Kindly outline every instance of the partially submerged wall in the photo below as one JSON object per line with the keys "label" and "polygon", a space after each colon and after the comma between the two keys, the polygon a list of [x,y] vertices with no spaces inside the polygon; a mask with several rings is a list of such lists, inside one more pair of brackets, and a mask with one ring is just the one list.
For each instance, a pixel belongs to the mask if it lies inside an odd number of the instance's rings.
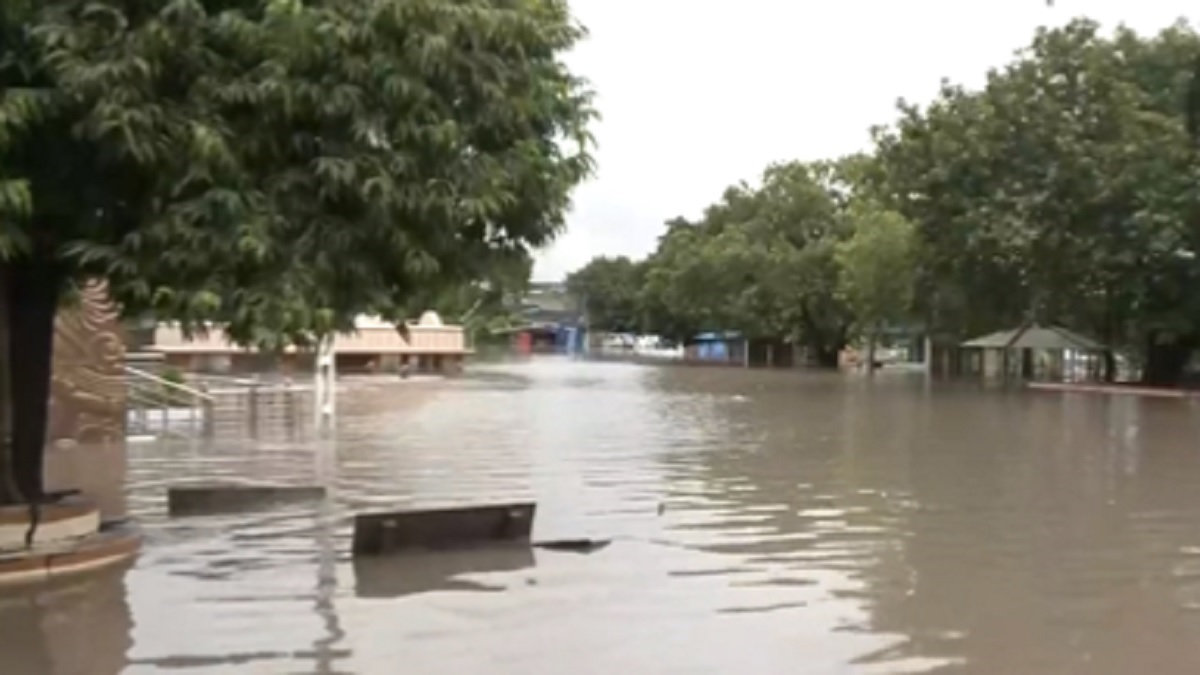
{"label": "partially submerged wall", "polygon": [[61,310],[57,319],[46,462],[48,488],[52,490],[79,489],[99,506],[104,519],[122,518],[125,514],[124,484],[126,475],[125,422],[126,413],[123,336],[117,308],[109,298],[102,283],[93,283],[82,289],[79,306]]}

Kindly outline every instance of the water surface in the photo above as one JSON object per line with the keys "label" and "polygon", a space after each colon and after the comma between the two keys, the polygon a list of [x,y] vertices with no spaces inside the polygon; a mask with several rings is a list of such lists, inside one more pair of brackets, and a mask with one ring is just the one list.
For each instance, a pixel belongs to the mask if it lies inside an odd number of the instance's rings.
{"label": "water surface", "polygon": [[[360,385],[342,397],[335,441],[131,445],[130,503],[146,530],[146,547],[135,567],[33,594],[0,597],[0,671],[3,675],[154,673],[575,674],[772,673],[1187,674],[1200,672],[1200,409],[1190,402],[998,391],[927,383],[918,377],[885,374],[875,378],[587,363],[550,357],[476,368],[468,378],[440,383]],[[443,556],[355,565],[349,562],[347,516],[357,510],[511,499],[537,500],[536,538],[613,537],[613,545],[589,555],[545,551]],[[333,486],[329,502],[248,515],[169,521],[165,516],[165,485],[235,475]]]}

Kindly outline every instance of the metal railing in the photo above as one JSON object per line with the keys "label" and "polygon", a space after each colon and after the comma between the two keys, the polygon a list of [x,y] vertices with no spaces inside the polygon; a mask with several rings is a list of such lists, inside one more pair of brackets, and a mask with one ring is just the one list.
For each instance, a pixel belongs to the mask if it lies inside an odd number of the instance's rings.
{"label": "metal railing", "polygon": [[273,382],[251,379],[211,386],[207,391],[215,399],[210,412],[211,421],[205,433],[210,437],[263,438],[294,438],[313,426],[313,406],[315,398],[313,387],[294,384],[286,379]]}
{"label": "metal railing", "polygon": [[253,376],[249,378],[214,375],[193,375],[183,384],[132,367],[125,366],[127,407],[126,435],[147,435],[159,437],[232,438],[295,437],[312,424],[314,393],[312,387],[296,385],[285,379],[266,381]]}
{"label": "metal railing", "polygon": [[211,394],[200,389],[166,379],[154,374],[127,365],[122,368],[126,379],[126,435],[191,436],[201,434],[212,417],[211,413],[215,400]]}

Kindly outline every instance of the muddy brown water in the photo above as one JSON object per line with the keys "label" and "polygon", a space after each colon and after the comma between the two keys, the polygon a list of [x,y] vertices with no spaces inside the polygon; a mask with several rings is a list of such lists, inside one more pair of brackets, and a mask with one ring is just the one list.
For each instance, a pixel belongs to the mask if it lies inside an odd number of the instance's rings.
{"label": "muddy brown water", "polygon": [[[639,366],[546,358],[475,368],[469,378],[441,383],[363,385],[342,396],[337,442],[307,440],[209,447],[185,444],[131,445],[130,503],[147,536],[136,566],[34,593],[0,596],[0,672],[5,675],[153,673],[576,674],[773,673],[1188,674],[1200,672],[1200,406],[1184,401],[996,391],[972,386],[928,384],[919,376],[860,377]],[[536,539],[614,537],[613,544],[588,555],[552,551],[455,554],[355,565],[348,558],[348,515],[361,509],[519,500],[539,502]],[[187,479],[237,475],[332,486],[328,502],[251,514],[171,521],[165,517],[164,486]]]}

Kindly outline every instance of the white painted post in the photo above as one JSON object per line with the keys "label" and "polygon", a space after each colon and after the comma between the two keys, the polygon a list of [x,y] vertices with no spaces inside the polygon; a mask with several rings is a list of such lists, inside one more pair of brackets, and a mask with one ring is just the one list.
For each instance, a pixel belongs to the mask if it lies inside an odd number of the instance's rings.
{"label": "white painted post", "polygon": [[318,344],[314,388],[314,409],[315,427],[318,432],[330,432],[336,427],[336,366],[333,335],[320,339]]}

